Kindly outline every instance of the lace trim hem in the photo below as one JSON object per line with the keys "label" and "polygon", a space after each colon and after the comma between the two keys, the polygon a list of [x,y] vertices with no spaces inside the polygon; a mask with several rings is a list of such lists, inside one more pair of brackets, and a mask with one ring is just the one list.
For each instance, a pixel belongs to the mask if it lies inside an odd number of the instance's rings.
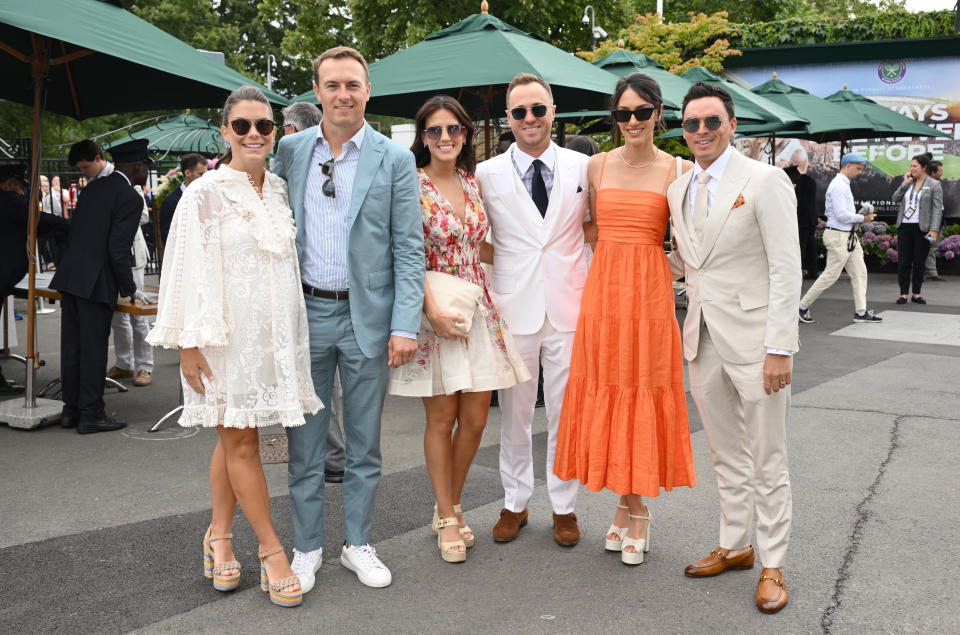
{"label": "lace trim hem", "polygon": [[184,348],[227,347],[229,331],[225,329],[208,328],[196,329],[186,329],[156,325],[147,336],[146,341],[153,346],[160,346],[171,349]]}
{"label": "lace trim hem", "polygon": [[181,427],[214,427],[221,426],[231,428],[257,428],[280,424],[284,427],[293,427],[305,425],[304,411],[312,414],[323,407],[318,398],[309,398],[304,400],[302,406],[284,410],[272,409],[256,410],[217,406],[200,405],[196,406],[185,406],[178,422]]}

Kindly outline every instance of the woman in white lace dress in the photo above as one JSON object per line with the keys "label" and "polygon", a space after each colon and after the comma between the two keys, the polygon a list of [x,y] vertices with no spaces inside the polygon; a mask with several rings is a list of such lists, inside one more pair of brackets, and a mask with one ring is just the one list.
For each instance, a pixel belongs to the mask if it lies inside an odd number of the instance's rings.
{"label": "woman in white lace dress", "polygon": [[270,584],[261,585],[275,603],[286,606],[299,605],[302,593],[271,522],[268,493],[259,455],[258,427],[273,425],[294,426],[304,424],[304,412],[315,413],[321,406],[310,379],[308,329],[299,273],[293,220],[285,182],[264,169],[276,135],[270,104],[260,90],[247,86],[234,91],[224,105],[222,133],[228,148],[217,170],[209,171],[187,189],[178,204],[167,243],[156,324],[147,339],[151,344],[180,349],[184,402],[180,425],[216,427],[219,437],[209,468],[213,505],[212,522],[203,540],[205,573],[219,590],[231,590],[239,584],[240,566],[233,556],[230,529],[235,506],[238,502],[260,541],[261,568]]}

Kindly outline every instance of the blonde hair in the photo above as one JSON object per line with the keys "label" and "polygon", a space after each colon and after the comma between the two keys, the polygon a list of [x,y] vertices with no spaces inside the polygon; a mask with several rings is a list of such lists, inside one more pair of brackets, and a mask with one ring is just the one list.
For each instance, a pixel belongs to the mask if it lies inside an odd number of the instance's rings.
{"label": "blonde hair", "polygon": [[360,63],[364,70],[367,83],[370,84],[369,68],[365,58],[356,49],[345,46],[336,46],[325,51],[313,61],[313,74],[315,83],[319,85],[319,78],[318,74],[319,68],[323,61],[330,59],[334,59],[351,58]]}

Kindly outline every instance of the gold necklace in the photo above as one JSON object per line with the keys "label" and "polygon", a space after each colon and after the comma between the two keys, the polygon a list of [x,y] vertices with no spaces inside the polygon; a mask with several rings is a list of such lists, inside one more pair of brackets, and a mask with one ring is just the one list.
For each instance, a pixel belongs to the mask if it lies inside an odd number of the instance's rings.
{"label": "gold necklace", "polygon": [[649,161],[643,164],[637,165],[631,163],[625,158],[624,154],[624,150],[625,146],[621,147],[621,151],[619,155],[624,164],[630,168],[637,169],[645,168],[657,160],[660,152],[658,148],[655,148],[655,153],[653,158]]}

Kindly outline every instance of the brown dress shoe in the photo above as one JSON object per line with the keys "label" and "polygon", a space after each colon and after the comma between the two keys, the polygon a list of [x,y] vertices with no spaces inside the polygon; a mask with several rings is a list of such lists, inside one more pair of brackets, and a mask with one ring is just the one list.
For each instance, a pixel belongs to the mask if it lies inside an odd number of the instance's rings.
{"label": "brown dress shoe", "polygon": [[573,546],[577,544],[580,537],[580,533],[575,513],[571,513],[565,514],[553,514],[554,532],[554,538],[557,543],[562,546]]}
{"label": "brown dress shoe", "polygon": [[152,380],[151,373],[143,368],[142,370],[138,371],[134,380],[134,386],[146,386],[151,384]]}
{"label": "brown dress shoe", "polygon": [[112,366],[106,373],[107,378],[116,380],[130,378],[134,377],[134,371],[132,370],[122,369],[116,366]]}
{"label": "brown dress shoe", "polygon": [[753,567],[755,556],[754,550],[751,544],[743,554],[727,557],[730,550],[720,547],[712,551],[710,555],[686,567],[684,573],[691,577],[706,577],[718,575],[729,569],[749,569]]}
{"label": "brown dress shoe", "polygon": [[520,512],[513,512],[505,508],[500,512],[500,518],[493,529],[493,537],[496,542],[508,542],[513,540],[517,537],[520,528],[527,524],[528,514],[527,508]]}
{"label": "brown dress shoe", "polygon": [[764,568],[758,584],[756,599],[757,606],[760,611],[767,613],[775,613],[781,610],[787,603],[788,599],[788,595],[783,575],[779,569],[768,568]]}

